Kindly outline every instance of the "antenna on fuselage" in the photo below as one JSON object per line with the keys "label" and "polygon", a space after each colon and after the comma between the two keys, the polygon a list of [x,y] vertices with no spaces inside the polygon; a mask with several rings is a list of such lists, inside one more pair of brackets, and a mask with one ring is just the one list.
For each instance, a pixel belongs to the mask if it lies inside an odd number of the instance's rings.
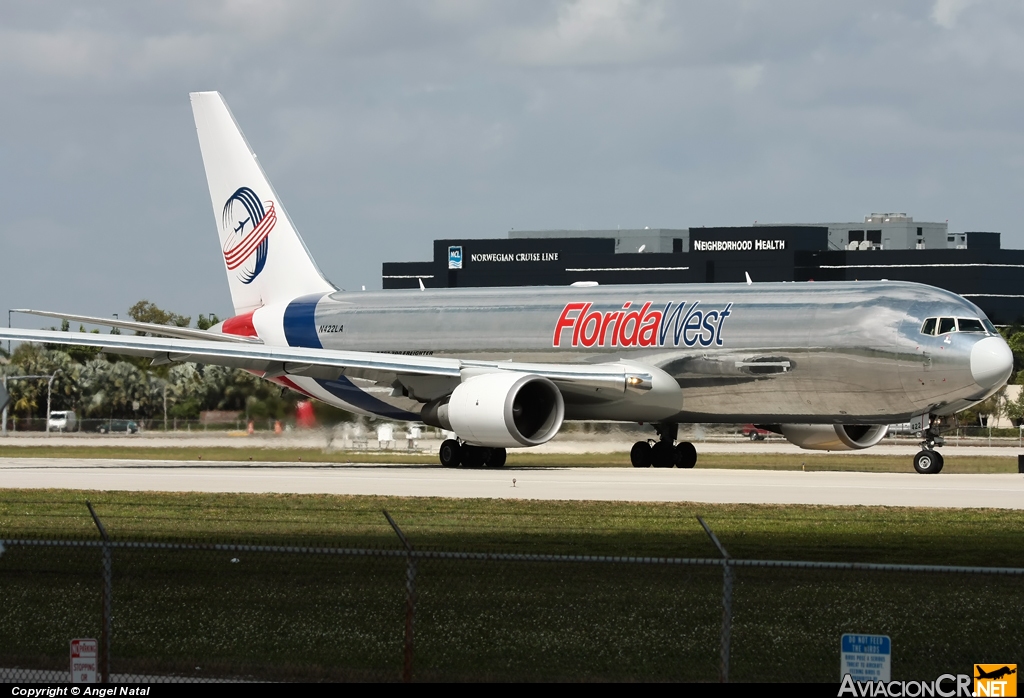
{"label": "antenna on fuselage", "polygon": [[747,285],[752,285],[752,280],[748,272],[744,271],[746,272],[744,272]]}
{"label": "antenna on fuselage", "polygon": [[422,292],[425,288],[422,278],[418,278],[419,288]]}

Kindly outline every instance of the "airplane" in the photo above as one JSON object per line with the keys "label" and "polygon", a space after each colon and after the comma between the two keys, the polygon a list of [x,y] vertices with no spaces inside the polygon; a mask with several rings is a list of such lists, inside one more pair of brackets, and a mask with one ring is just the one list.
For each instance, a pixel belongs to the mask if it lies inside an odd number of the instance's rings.
{"label": "airplane", "polygon": [[1000,679],[1006,676],[1011,675],[1016,673],[1016,668],[1012,669],[1008,666],[1004,666],[990,672],[986,672],[976,665],[978,673],[977,679]]}
{"label": "airplane", "polygon": [[508,448],[528,448],[551,441],[566,420],[605,420],[651,424],[658,437],[634,443],[629,460],[635,467],[695,467],[698,452],[691,442],[677,442],[680,423],[751,423],[778,433],[802,448],[836,451],[868,448],[879,443],[893,422],[913,422],[923,433],[922,450],[913,458],[916,472],[934,474],[944,467],[937,421],[988,398],[1005,384],[1013,368],[1013,353],[980,308],[954,293],[925,285],[893,281],[615,285],[582,284],[563,287],[455,288],[348,292],[327,281],[302,240],[222,96],[217,91],[190,94],[234,315],[206,331],[35,310],[18,311],[133,330],[159,336],[103,335],[20,329],[0,330],[2,339],[100,347],[106,353],[150,357],[155,365],[187,361],[241,368],[307,396],[361,415],[423,423],[455,433],[440,446],[439,461],[447,467],[503,466]]}

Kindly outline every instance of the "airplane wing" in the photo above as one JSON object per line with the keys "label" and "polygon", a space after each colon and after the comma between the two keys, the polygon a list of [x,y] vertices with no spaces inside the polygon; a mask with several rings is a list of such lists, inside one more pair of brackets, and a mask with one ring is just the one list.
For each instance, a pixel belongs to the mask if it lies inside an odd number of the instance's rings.
{"label": "airplane wing", "polygon": [[262,340],[257,338],[211,332],[199,329],[116,319],[29,309],[14,309],[10,312],[68,320],[72,322],[86,323],[154,334],[167,337],[241,343],[262,344]]}
{"label": "airplane wing", "polygon": [[642,392],[653,388],[653,376],[641,364],[619,363],[590,365],[580,364],[538,364],[501,361],[482,361],[426,356],[417,356],[257,344],[240,344],[204,339],[189,339],[0,328],[0,339],[67,345],[97,347],[105,353],[147,357],[156,365],[183,362],[191,362],[239,368],[261,373],[268,378],[292,375],[332,380],[342,376],[366,379],[387,384],[403,376],[429,376],[446,377],[458,381],[478,374],[499,371],[511,371],[543,376],[556,384],[563,393],[585,395],[605,400],[620,399],[627,389]]}

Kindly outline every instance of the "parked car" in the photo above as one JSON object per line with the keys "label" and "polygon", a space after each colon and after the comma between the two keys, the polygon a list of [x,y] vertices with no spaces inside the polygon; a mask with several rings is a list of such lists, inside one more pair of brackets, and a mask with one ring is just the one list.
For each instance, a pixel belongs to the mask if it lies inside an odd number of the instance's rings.
{"label": "parked car", "polygon": [[102,434],[117,432],[124,432],[134,434],[138,432],[139,428],[136,422],[129,420],[121,420],[116,419],[103,422],[98,425],[97,431]]}
{"label": "parked car", "polygon": [[65,411],[51,411],[48,421],[48,429],[51,431],[66,432],[74,430],[77,422],[76,414],[72,409]]}
{"label": "parked car", "polygon": [[765,440],[771,432],[751,424],[746,424],[741,428],[741,433],[752,441],[761,440]]}

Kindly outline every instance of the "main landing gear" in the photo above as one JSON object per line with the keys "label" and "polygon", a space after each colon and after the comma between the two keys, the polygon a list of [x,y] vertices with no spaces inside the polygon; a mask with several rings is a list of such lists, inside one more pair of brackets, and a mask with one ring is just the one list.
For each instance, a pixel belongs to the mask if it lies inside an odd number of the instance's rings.
{"label": "main landing gear", "polygon": [[630,456],[631,463],[635,467],[666,467],[694,468],[697,461],[697,451],[691,442],[682,442],[674,444],[678,434],[678,424],[655,424],[654,426],[660,438],[658,441],[649,440],[636,442],[631,449]]}
{"label": "main landing gear", "polygon": [[942,455],[934,449],[945,444],[944,440],[931,425],[923,433],[924,440],[920,443],[922,449],[914,458],[914,467],[917,472],[923,474],[937,474],[942,470],[944,463]]}
{"label": "main landing gear", "polygon": [[440,464],[445,467],[457,467],[461,466],[469,468],[492,467],[501,467],[505,465],[507,452],[505,448],[494,448],[474,446],[454,439],[447,439],[441,445],[439,452]]}

